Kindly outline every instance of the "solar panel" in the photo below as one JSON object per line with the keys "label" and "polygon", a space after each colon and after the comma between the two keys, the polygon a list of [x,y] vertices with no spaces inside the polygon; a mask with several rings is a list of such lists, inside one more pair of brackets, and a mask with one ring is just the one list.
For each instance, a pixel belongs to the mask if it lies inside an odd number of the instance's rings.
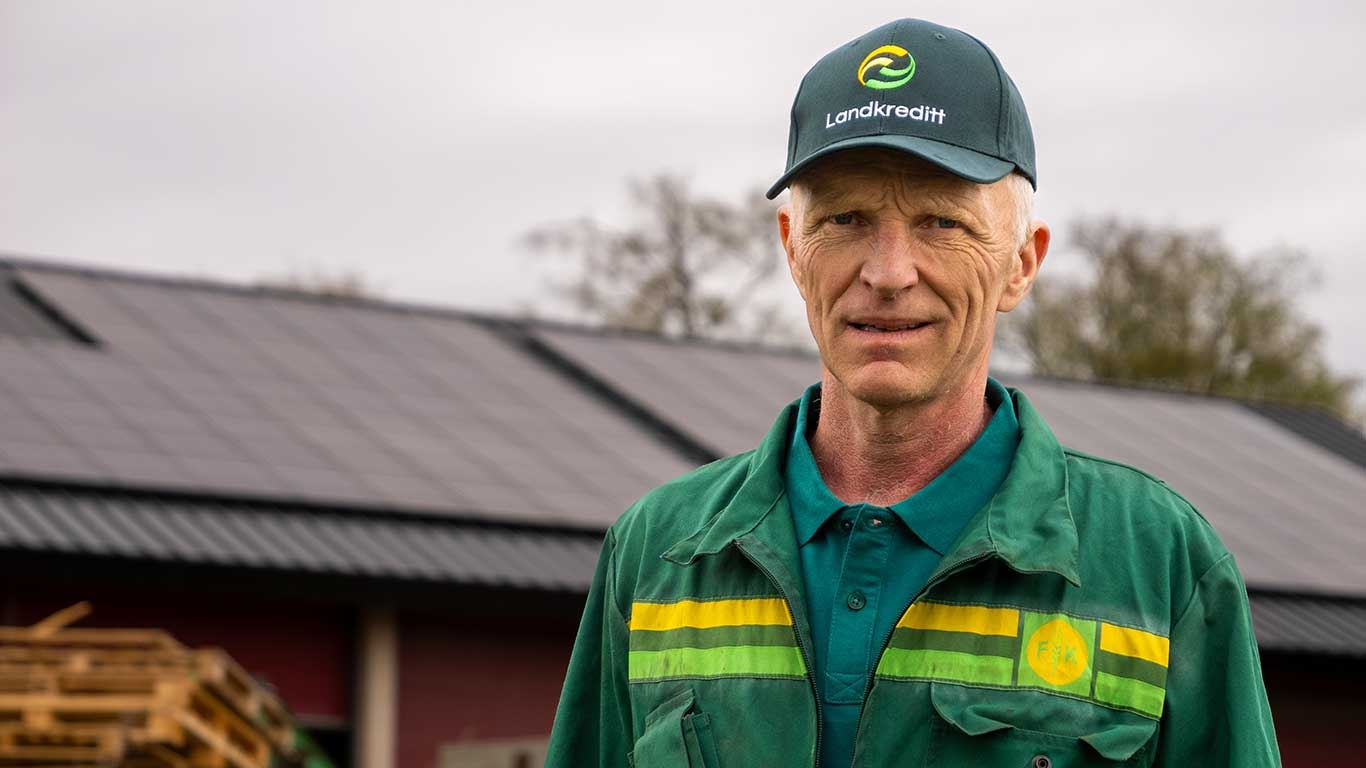
{"label": "solar panel", "polygon": [[534,330],[536,338],[567,358],[608,381],[614,387],[721,456],[747,451],[759,443],[784,405],[801,396],[803,387],[820,379],[819,362],[814,356],[709,344],[693,344],[651,339],[633,334],[605,334],[547,327]]}
{"label": "solar panel", "polygon": [[[0,395],[25,413],[8,436],[0,436],[0,468],[42,475],[47,472],[162,487],[451,511],[463,515],[512,515],[519,519],[602,525],[648,487],[689,469],[687,461],[567,379],[485,329],[462,318],[388,311],[282,295],[29,268],[22,275],[81,322],[114,327],[117,333],[99,350],[52,351],[0,347]],[[555,439],[536,439],[543,428]]]}
{"label": "solar panel", "polygon": [[0,270],[0,336],[61,341],[76,341],[71,333],[61,324],[56,322],[44,312],[43,308],[34,302],[32,296],[21,289],[21,284],[6,270]]}

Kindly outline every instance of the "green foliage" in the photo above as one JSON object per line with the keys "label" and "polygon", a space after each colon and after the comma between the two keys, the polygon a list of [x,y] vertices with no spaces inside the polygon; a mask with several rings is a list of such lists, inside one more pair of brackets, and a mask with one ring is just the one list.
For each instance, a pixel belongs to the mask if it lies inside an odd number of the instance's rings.
{"label": "green foliage", "polygon": [[1160,385],[1184,390],[1289,403],[1321,405],[1346,418],[1357,380],[1333,374],[1320,349],[1321,330],[1298,312],[1295,302],[1311,282],[1303,253],[1277,248],[1252,258],[1239,258],[1213,233],[1156,228],[1112,219],[1088,220],[1072,228],[1072,242],[1085,256],[1091,271],[1090,279],[1075,281],[1039,280],[1021,318],[1010,325],[1012,339],[1021,345],[1039,374]]}

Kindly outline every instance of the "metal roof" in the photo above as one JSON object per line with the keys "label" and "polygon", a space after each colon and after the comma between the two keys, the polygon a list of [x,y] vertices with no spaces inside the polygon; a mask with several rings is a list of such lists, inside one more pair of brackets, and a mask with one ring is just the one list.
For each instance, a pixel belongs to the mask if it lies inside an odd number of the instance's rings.
{"label": "metal roof", "polygon": [[646,489],[694,467],[685,455],[551,367],[503,339],[495,328],[467,317],[134,278],[25,264],[14,271],[24,284],[99,340],[96,346],[49,338],[0,336],[0,474],[104,483],[113,486],[214,493],[325,504],[359,504],[488,517],[501,521],[605,527]]}
{"label": "metal roof", "polygon": [[602,540],[599,534],[512,529],[452,521],[411,519],[387,515],[368,516],[265,505],[163,497],[137,493],[36,487],[0,482],[0,549],[218,566],[391,579],[584,592],[592,575]]}
{"label": "metal roof", "polygon": [[1366,656],[1366,600],[1331,600],[1293,596],[1259,594],[1253,593],[1250,597],[1255,635],[1262,650],[1320,654]]}
{"label": "metal roof", "polygon": [[[493,586],[584,593],[590,584],[602,539],[595,534],[493,527],[443,520],[417,520],[205,500],[160,498],[146,494],[39,487],[0,483],[0,552],[11,550],[209,566],[239,567],[421,582]],[[1366,655],[1366,601],[1253,593],[1251,602],[1255,634],[1262,650],[1335,655]]]}
{"label": "metal roof", "polygon": [[1366,470],[1366,435],[1326,410],[1315,407],[1292,406],[1268,403],[1247,403],[1245,406],[1285,428],[1341,456]]}
{"label": "metal roof", "polygon": [[[1160,478],[1187,498],[1213,525],[1236,558],[1249,586],[1366,596],[1366,522],[1366,471],[1347,457],[1230,399],[1002,374],[1002,382],[1020,388],[1043,415],[1063,445],[1137,467]],[[723,454],[753,447],[762,437],[780,408],[800,395],[805,386],[820,379],[819,360],[813,355],[652,339],[636,334],[603,334],[556,328],[532,330],[542,343],[611,384],[643,408],[678,425],[699,442]]]}

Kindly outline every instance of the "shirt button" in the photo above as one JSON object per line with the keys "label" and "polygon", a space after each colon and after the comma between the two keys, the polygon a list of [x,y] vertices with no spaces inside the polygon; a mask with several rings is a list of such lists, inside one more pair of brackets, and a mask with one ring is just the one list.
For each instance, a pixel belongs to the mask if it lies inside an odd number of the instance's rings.
{"label": "shirt button", "polygon": [[847,532],[851,531],[853,526],[853,521],[846,519],[840,521],[839,526],[842,531]]}
{"label": "shirt button", "polygon": [[868,526],[871,528],[877,528],[881,527],[884,523],[883,518],[879,517],[871,517],[868,521]]}
{"label": "shirt button", "polygon": [[848,595],[846,602],[849,609],[855,611],[861,610],[866,604],[866,597],[863,592],[859,590],[855,590]]}
{"label": "shirt button", "polygon": [[1045,755],[1037,755],[1032,759],[1031,768],[1052,768],[1051,760]]}

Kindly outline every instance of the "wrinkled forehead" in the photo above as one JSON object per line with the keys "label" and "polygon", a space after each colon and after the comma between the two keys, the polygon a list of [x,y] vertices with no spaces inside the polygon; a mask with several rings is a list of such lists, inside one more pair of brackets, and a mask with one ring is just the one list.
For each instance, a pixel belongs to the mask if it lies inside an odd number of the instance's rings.
{"label": "wrinkled forehead", "polygon": [[907,153],[875,148],[860,148],[835,153],[819,160],[792,180],[792,198],[809,206],[820,207],[846,200],[898,196],[932,195],[951,198],[964,204],[985,204],[989,185],[978,184],[950,173],[935,165]]}

